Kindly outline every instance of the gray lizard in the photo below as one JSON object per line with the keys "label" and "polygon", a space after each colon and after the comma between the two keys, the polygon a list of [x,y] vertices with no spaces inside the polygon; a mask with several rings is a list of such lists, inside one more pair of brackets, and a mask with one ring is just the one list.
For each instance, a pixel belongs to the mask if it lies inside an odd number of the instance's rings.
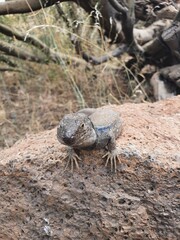
{"label": "gray lizard", "polygon": [[118,113],[109,108],[99,108],[95,109],[91,108],[86,108],[75,113],[65,115],[61,121],[57,129],[57,137],[60,143],[68,146],[66,150],[66,155],[62,158],[68,160],[66,168],[70,163],[73,172],[74,165],[79,169],[78,161],[81,160],[76,150],[83,150],[100,149],[105,148],[109,151],[102,157],[106,159],[106,167],[110,161],[111,171],[116,171],[117,160],[119,159],[120,150],[116,147],[116,143],[115,139],[119,136],[122,130],[122,121]]}

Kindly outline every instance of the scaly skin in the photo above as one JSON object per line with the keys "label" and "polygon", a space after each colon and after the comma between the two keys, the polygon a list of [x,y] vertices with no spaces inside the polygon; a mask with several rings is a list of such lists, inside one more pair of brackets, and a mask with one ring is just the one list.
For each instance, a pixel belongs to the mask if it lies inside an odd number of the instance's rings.
{"label": "scaly skin", "polygon": [[117,159],[120,163],[119,154],[120,156],[120,150],[116,146],[116,138],[120,135],[122,128],[122,122],[119,114],[115,112],[109,108],[101,108],[97,109],[84,109],[76,113],[70,114],[65,115],[61,121],[57,129],[57,137],[60,142],[68,147],[66,153],[62,158],[63,160],[67,159],[68,161],[66,167],[67,168],[70,164],[72,172],[75,166],[79,169],[78,161],[82,160],[76,152],[78,150],[86,150],[107,148],[108,152],[102,157],[107,159],[105,165],[106,167],[110,162],[111,170],[116,172],[117,166]]}

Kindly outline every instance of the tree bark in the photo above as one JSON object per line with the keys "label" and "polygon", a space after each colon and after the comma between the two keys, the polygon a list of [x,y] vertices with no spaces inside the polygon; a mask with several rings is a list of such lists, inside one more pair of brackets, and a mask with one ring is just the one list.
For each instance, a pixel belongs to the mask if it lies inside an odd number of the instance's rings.
{"label": "tree bark", "polygon": [[[51,6],[59,2],[60,1],[58,0],[15,0],[17,1],[12,1],[1,3],[0,4],[0,15],[18,14],[22,13],[26,13],[34,11],[39,10],[42,8],[50,7]],[[91,12],[93,9],[91,6],[91,2],[90,0],[86,1],[82,0],[61,0],[60,2],[74,2],[78,4],[80,6],[87,12]]]}
{"label": "tree bark", "polygon": [[51,6],[55,4],[59,0],[19,0],[15,1],[11,1],[2,3],[0,3],[0,15],[18,14],[23,13],[27,13],[33,11],[39,10],[39,9]]}

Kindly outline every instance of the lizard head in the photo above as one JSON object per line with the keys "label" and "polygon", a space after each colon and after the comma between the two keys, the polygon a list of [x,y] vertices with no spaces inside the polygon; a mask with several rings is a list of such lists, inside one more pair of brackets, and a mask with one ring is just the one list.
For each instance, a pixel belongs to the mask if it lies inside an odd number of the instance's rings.
{"label": "lizard head", "polygon": [[57,137],[59,141],[63,144],[70,146],[74,148],[81,149],[91,147],[96,141],[97,136],[92,123],[88,116],[82,113],[71,113],[73,114],[68,114],[64,116],[59,125],[57,129]]}

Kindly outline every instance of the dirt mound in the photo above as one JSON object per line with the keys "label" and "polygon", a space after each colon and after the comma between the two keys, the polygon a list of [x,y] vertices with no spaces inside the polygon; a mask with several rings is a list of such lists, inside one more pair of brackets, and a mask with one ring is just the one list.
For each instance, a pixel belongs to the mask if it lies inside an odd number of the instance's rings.
{"label": "dirt mound", "polygon": [[178,229],[179,216],[178,211],[178,187],[180,160],[180,96],[155,103],[133,104],[125,104],[121,106],[111,106],[115,110],[121,113],[123,121],[123,132],[117,142],[122,151],[121,162],[118,166],[116,174],[110,172],[109,168],[105,168],[102,158],[104,151],[81,151],[83,161],[79,163],[80,168],[72,173],[68,170],[64,171],[65,162],[60,161],[59,157],[63,146],[56,140],[56,129],[29,136],[25,139],[18,141],[12,148],[1,151],[0,156],[0,239],[6,240],[27,239],[93,239],[156,239],[169,240],[178,239],[179,234]]}

